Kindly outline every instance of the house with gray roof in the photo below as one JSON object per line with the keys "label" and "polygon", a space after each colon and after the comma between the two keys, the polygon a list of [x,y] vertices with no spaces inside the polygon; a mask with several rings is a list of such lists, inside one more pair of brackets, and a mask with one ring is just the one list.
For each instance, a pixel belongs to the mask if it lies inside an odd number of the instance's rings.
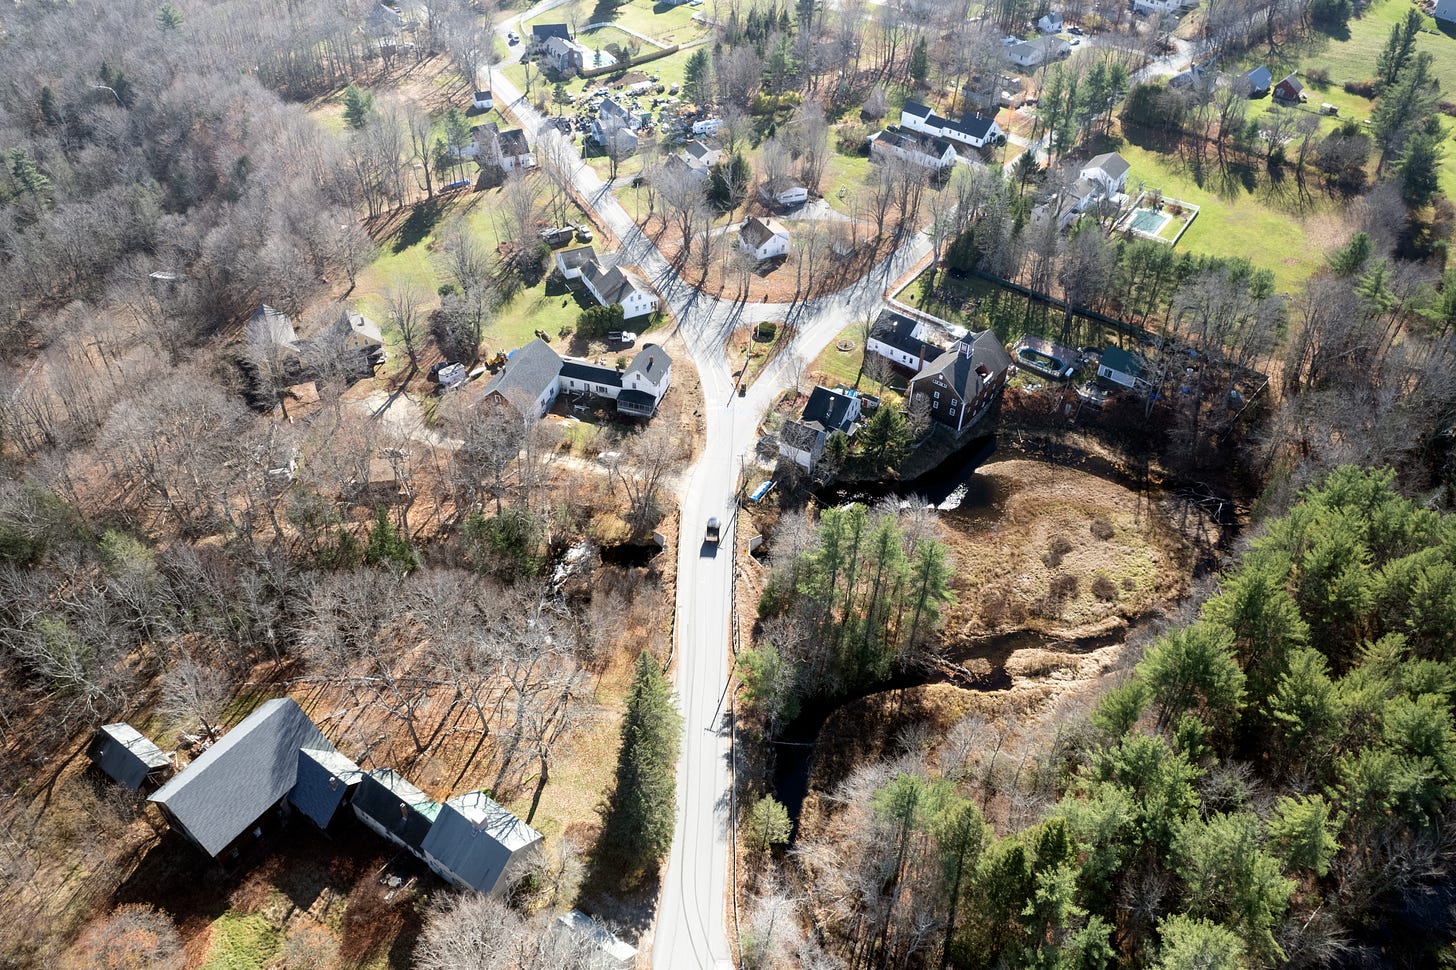
{"label": "house with gray roof", "polygon": [[870,142],[871,157],[877,159],[893,156],[936,171],[942,171],[954,165],[958,156],[956,149],[948,140],[936,136],[925,134],[900,126],[890,126],[872,136]]}
{"label": "house with gray roof", "polygon": [[420,846],[421,857],[439,875],[458,886],[490,895],[501,893],[518,879],[525,867],[539,850],[542,836],[484,793],[478,791],[460,795],[443,803]]}
{"label": "house with gray roof", "polygon": [[1261,65],[1241,74],[1236,83],[1240,91],[1250,98],[1260,98],[1268,94],[1273,83],[1272,73],[1267,66]]}
{"label": "house with gray roof", "polygon": [[623,371],[601,363],[562,358],[539,338],[512,355],[503,371],[483,391],[479,400],[483,402],[494,396],[510,405],[521,414],[534,417],[544,414],[560,393],[587,394],[614,401],[619,414],[637,417],[651,417],[671,385],[671,357],[657,344],[646,344]]}
{"label": "house with gray roof", "polygon": [[830,436],[836,433],[853,434],[862,412],[862,400],[857,392],[846,388],[832,389],[817,385],[811,393],[799,418],[785,423],[779,435],[779,455],[811,472],[822,455]]}
{"label": "house with gray roof", "polygon": [[560,252],[555,255],[556,268],[566,280],[580,279],[584,266],[597,262],[597,255],[593,246],[587,245]]}
{"label": "house with gray roof", "polygon": [[1012,362],[1010,356],[993,331],[988,330],[974,336],[961,339],[911,380],[908,395],[911,405],[922,404],[926,406],[931,419],[958,433],[974,425],[990,408],[1006,381]]}
{"label": "house with gray roof", "polygon": [[149,781],[156,781],[172,768],[171,757],[133,727],[125,723],[112,723],[98,728],[87,751],[87,756],[107,777],[133,791],[138,790]]}
{"label": "house with gray roof", "polygon": [[403,847],[417,853],[442,807],[391,768],[365,771],[350,802],[356,817],[373,831]]}
{"label": "house with gray roof", "polygon": [[629,320],[655,312],[659,305],[658,297],[646,288],[638,286],[620,267],[615,266],[605,270],[598,261],[582,265],[580,278],[588,292],[603,306],[617,304],[622,307],[624,319]]}
{"label": "house with gray roof", "polygon": [[298,768],[295,786],[289,795],[289,803],[322,829],[327,829],[335,818],[340,807],[347,802],[362,779],[364,774],[358,765],[335,749],[300,749]]}
{"label": "house with gray roof", "polygon": [[240,845],[262,835],[264,826],[288,814],[286,800],[298,781],[299,752],[305,749],[333,752],[334,748],[293,700],[285,697],[267,701],[209,748],[151,796],[173,828],[185,835],[208,855],[216,858],[228,852],[236,858]]}
{"label": "house with gray roof", "polygon": [[532,419],[541,417],[549,410],[559,391],[558,380],[562,358],[547,344],[539,338],[512,353],[503,369],[483,389],[480,401],[496,398],[507,403],[525,418]]}

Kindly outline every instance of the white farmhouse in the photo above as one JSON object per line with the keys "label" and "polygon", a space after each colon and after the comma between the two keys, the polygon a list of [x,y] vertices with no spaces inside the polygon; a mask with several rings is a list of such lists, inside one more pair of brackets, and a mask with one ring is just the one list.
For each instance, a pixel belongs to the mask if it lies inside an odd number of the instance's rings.
{"label": "white farmhouse", "polygon": [[790,241],[788,231],[774,219],[761,219],[757,217],[749,217],[744,222],[739,233],[739,248],[760,261],[788,255]]}
{"label": "white farmhouse", "polygon": [[650,291],[638,286],[617,266],[605,271],[596,260],[582,265],[579,278],[598,303],[604,306],[615,304],[621,305],[624,319],[631,319],[655,312],[659,304],[657,296]]}

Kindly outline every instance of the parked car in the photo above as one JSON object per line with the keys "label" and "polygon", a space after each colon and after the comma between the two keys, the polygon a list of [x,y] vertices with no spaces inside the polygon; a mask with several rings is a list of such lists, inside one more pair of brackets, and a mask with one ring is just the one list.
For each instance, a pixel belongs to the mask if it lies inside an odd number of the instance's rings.
{"label": "parked car", "polygon": [[1068,33],[1079,37],[1084,35],[1083,29],[1078,26],[1073,25],[1073,26],[1068,27]]}
{"label": "parked car", "polygon": [[576,238],[578,242],[587,243],[592,241],[594,237],[592,230],[585,224],[576,226],[575,232]]}
{"label": "parked car", "polygon": [[508,32],[507,37],[508,45],[513,46],[519,43],[520,38],[515,32]]}

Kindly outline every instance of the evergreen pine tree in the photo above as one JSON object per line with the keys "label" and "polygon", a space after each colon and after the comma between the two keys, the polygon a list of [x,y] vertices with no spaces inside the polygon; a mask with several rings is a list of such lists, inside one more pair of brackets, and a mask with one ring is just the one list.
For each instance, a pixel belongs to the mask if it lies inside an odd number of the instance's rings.
{"label": "evergreen pine tree", "polygon": [[371,566],[386,566],[398,569],[402,572],[409,572],[416,566],[414,555],[407,541],[389,520],[386,510],[380,506],[370,530],[365,551],[365,561]]}
{"label": "evergreen pine tree", "polygon": [[635,679],[628,693],[614,787],[605,807],[601,843],[607,856],[625,872],[639,877],[653,870],[671,847],[675,809],[675,766],[683,721],[671,698],[670,686],[659,664],[645,652],[638,657]]}
{"label": "evergreen pine tree", "polygon": [[349,127],[356,130],[363,128],[373,108],[373,94],[352,84],[346,88],[343,96],[344,108],[344,118]]}
{"label": "evergreen pine tree", "polygon": [[921,36],[913,47],[908,66],[908,73],[912,80],[919,84],[923,84],[928,76],[929,66],[928,51],[925,38]]}

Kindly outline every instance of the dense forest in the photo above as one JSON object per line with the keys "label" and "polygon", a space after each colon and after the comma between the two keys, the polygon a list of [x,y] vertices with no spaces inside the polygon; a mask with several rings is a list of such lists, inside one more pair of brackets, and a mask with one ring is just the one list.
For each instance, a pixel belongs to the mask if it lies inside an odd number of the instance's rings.
{"label": "dense forest", "polygon": [[[1398,495],[1391,474],[1345,467],[1303,492],[1288,514],[1270,521],[1190,622],[1155,639],[1127,678],[1106,691],[1089,713],[1066,724],[1023,772],[1041,779],[1044,807],[1035,824],[997,836],[982,814],[989,787],[959,729],[895,758],[861,765],[829,796],[823,829],[793,850],[807,907],[827,944],[848,966],[1084,967],[1435,966],[1448,958],[1452,930],[1449,827],[1456,774],[1451,625],[1456,607],[1456,520]],[[758,897],[759,911],[792,912],[800,904],[772,888]],[[791,937],[763,932],[756,921],[761,966]]]}

